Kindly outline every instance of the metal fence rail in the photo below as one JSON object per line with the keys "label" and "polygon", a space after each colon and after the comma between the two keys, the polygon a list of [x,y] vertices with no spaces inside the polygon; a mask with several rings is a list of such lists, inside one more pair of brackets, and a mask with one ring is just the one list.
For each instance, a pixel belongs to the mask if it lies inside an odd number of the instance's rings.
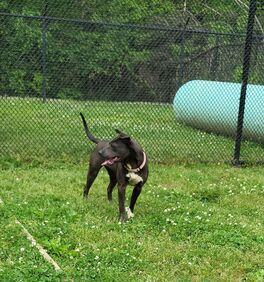
{"label": "metal fence rail", "polygon": [[[236,131],[226,134],[217,129],[212,131],[213,121],[208,118],[208,130],[197,123],[184,123],[176,119],[177,114],[172,105],[176,92],[184,85],[192,80],[240,83],[244,72],[244,84],[264,85],[264,37],[260,34],[253,33],[253,22],[249,23],[252,33],[248,34],[220,33],[188,28],[184,29],[158,24],[139,25],[135,24],[96,22],[48,16],[45,8],[41,16],[23,15],[4,11],[0,13],[0,125],[0,152],[4,155],[16,154],[24,156],[38,155],[58,157],[69,156],[79,159],[84,157],[88,147],[93,146],[86,142],[79,116],[80,110],[85,114],[95,135],[102,138],[110,138],[114,136],[114,127],[121,128],[139,140],[147,150],[152,160],[164,162],[219,162],[232,161],[235,147],[235,139],[241,143],[235,157],[236,163],[240,163],[240,152],[243,160],[255,163],[264,161],[263,139],[257,139],[250,136],[243,139],[243,121],[238,130],[239,138]],[[239,108],[239,100],[237,100],[236,111],[227,118],[223,116],[225,103],[231,103],[233,93],[221,102],[210,97],[202,103],[196,90],[188,95],[196,95],[198,99],[193,106],[201,118],[207,114],[208,108],[217,108],[213,114],[218,117],[220,127],[230,122],[236,122]],[[261,135],[263,116],[255,115],[250,126]],[[256,114],[264,105],[264,92],[263,99],[259,99],[252,109],[247,109],[247,100],[244,109]],[[244,55],[252,60],[242,61]],[[251,9],[249,14],[261,11]],[[250,67],[250,72],[245,74],[245,69]],[[245,48],[246,37],[249,44]],[[208,94],[210,89],[204,89]],[[253,0],[253,4],[259,4]]]}

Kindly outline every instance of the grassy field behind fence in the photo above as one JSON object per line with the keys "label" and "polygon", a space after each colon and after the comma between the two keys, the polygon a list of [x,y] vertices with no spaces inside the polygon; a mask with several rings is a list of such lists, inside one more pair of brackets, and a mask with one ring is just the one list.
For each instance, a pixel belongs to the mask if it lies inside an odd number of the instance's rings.
{"label": "grassy field behind fence", "polygon": [[[44,103],[40,100],[34,99],[2,98],[0,102],[0,117],[1,121],[0,136],[0,149],[2,154],[30,158],[34,156],[42,157],[65,158],[69,160],[79,161],[87,158],[87,154],[94,145],[86,140],[79,114],[81,110],[85,115],[93,133],[100,138],[111,138],[115,136],[114,128],[120,128],[139,140],[146,150],[152,161],[167,163],[174,163],[202,161],[211,162],[223,162],[232,160],[234,143],[231,139],[207,133],[187,127],[176,122],[172,106],[168,104],[134,103],[88,102],[53,100]],[[264,160],[264,150],[262,146],[249,142],[244,142],[242,149],[242,157],[249,161]]]}

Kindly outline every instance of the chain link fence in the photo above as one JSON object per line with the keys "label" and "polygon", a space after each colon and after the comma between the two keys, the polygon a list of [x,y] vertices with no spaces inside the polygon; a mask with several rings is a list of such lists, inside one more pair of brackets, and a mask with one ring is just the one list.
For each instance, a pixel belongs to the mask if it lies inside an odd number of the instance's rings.
{"label": "chain link fence", "polygon": [[[117,5],[113,6],[115,13],[107,15],[107,8],[85,1],[71,1],[47,3],[36,1],[27,7],[24,3],[10,3],[3,1],[0,5],[0,149],[1,155],[38,156],[83,159],[93,146],[85,138],[79,112],[83,112],[95,136],[109,139],[115,136],[114,129],[119,128],[138,139],[154,162],[225,162],[233,159],[237,134],[236,128],[238,115],[246,38],[247,6],[239,6],[245,15],[239,20],[231,19],[229,25],[229,32],[216,30],[228,24],[219,13],[218,26],[213,26],[214,20],[195,16],[186,9],[184,16],[174,17],[168,11],[171,6],[167,5],[151,12],[142,4],[144,22],[138,24],[132,8],[132,16],[128,20],[119,13],[121,8]],[[260,1],[255,1],[257,8],[255,28],[251,42],[249,83],[258,87],[248,94],[255,95],[254,104],[249,97],[245,107],[245,126],[249,132],[242,137],[241,159],[254,163],[264,161],[264,116],[262,112],[264,105],[264,38],[262,30],[264,4]],[[182,104],[178,104],[177,96],[182,94],[186,88]],[[229,17],[237,15],[239,10],[231,10]],[[193,10],[198,9],[200,4],[194,1]],[[197,84],[191,89],[187,87],[192,82]],[[187,16],[191,19],[186,27]],[[196,29],[196,20],[201,23]],[[205,7],[209,12],[211,7]]]}

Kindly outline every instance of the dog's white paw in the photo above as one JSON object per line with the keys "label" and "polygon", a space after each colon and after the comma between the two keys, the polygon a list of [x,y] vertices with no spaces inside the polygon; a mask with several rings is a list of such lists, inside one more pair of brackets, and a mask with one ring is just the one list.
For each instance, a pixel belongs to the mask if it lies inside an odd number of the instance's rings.
{"label": "dog's white paw", "polygon": [[127,208],[126,206],[126,210],[128,218],[129,219],[134,217],[134,215],[128,206]]}

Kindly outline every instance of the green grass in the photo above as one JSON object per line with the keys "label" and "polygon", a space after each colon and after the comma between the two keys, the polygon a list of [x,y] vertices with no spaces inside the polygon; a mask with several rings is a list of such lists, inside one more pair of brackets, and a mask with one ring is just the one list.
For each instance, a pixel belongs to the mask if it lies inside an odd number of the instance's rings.
{"label": "green grass", "polygon": [[[0,207],[1,232],[0,237],[0,281],[163,281],[239,281],[243,280],[256,281],[264,281],[264,177],[263,168],[259,167],[236,169],[223,164],[169,165],[151,165],[150,177],[136,205],[134,219],[120,226],[117,221],[118,210],[116,190],[114,194],[114,203],[109,206],[106,195],[107,175],[104,171],[100,174],[91,190],[88,202],[82,200],[82,188],[85,182],[86,164],[69,164],[47,160],[43,163],[36,161],[26,163],[14,159],[0,158],[0,196],[5,204]],[[37,240],[59,264],[62,268],[62,273],[56,273],[53,269],[28,242],[20,227],[15,224],[15,218],[19,219]],[[132,188],[128,188],[126,196],[130,197]]]}
{"label": "green grass", "polygon": [[[114,128],[121,128],[135,138],[140,141],[152,161],[166,163],[223,162],[232,160],[234,143],[232,139],[205,133],[180,124],[176,122],[172,106],[168,104],[134,103],[87,102],[50,100],[43,104],[41,100],[35,99],[1,98],[0,103],[0,155],[11,155],[17,158],[29,159],[53,157],[77,162],[87,158],[87,154],[93,146],[85,137],[79,113],[81,111],[85,114],[92,131],[95,135],[101,138],[111,138],[115,136]],[[248,142],[244,142],[242,148],[242,159],[253,162],[264,159],[264,150],[263,146]]]}
{"label": "green grass", "polygon": [[[38,100],[31,99],[1,98],[0,103],[0,198],[5,202],[0,207],[0,281],[194,281],[264,281],[264,175],[262,167],[248,167],[236,169],[223,163],[232,159],[233,143],[231,139],[202,132],[176,123],[171,105],[136,103],[79,102],[69,101],[49,101],[45,104]],[[100,174],[91,190],[89,202],[82,201],[82,190],[85,180],[88,154],[94,145],[86,140],[79,115],[80,110],[84,113],[95,135],[102,138],[114,137],[114,128],[121,128],[140,141],[151,158],[150,179],[145,186],[136,206],[134,219],[123,225],[118,224],[117,191],[114,192],[114,204],[108,205],[106,194],[108,176],[104,171]],[[62,267],[62,272],[58,273],[40,256],[36,248],[31,246],[20,227],[14,222],[17,217],[35,238]],[[263,146],[244,141],[242,148],[242,158],[250,161],[263,160],[264,153]],[[127,198],[131,196],[131,188],[127,189]]]}

